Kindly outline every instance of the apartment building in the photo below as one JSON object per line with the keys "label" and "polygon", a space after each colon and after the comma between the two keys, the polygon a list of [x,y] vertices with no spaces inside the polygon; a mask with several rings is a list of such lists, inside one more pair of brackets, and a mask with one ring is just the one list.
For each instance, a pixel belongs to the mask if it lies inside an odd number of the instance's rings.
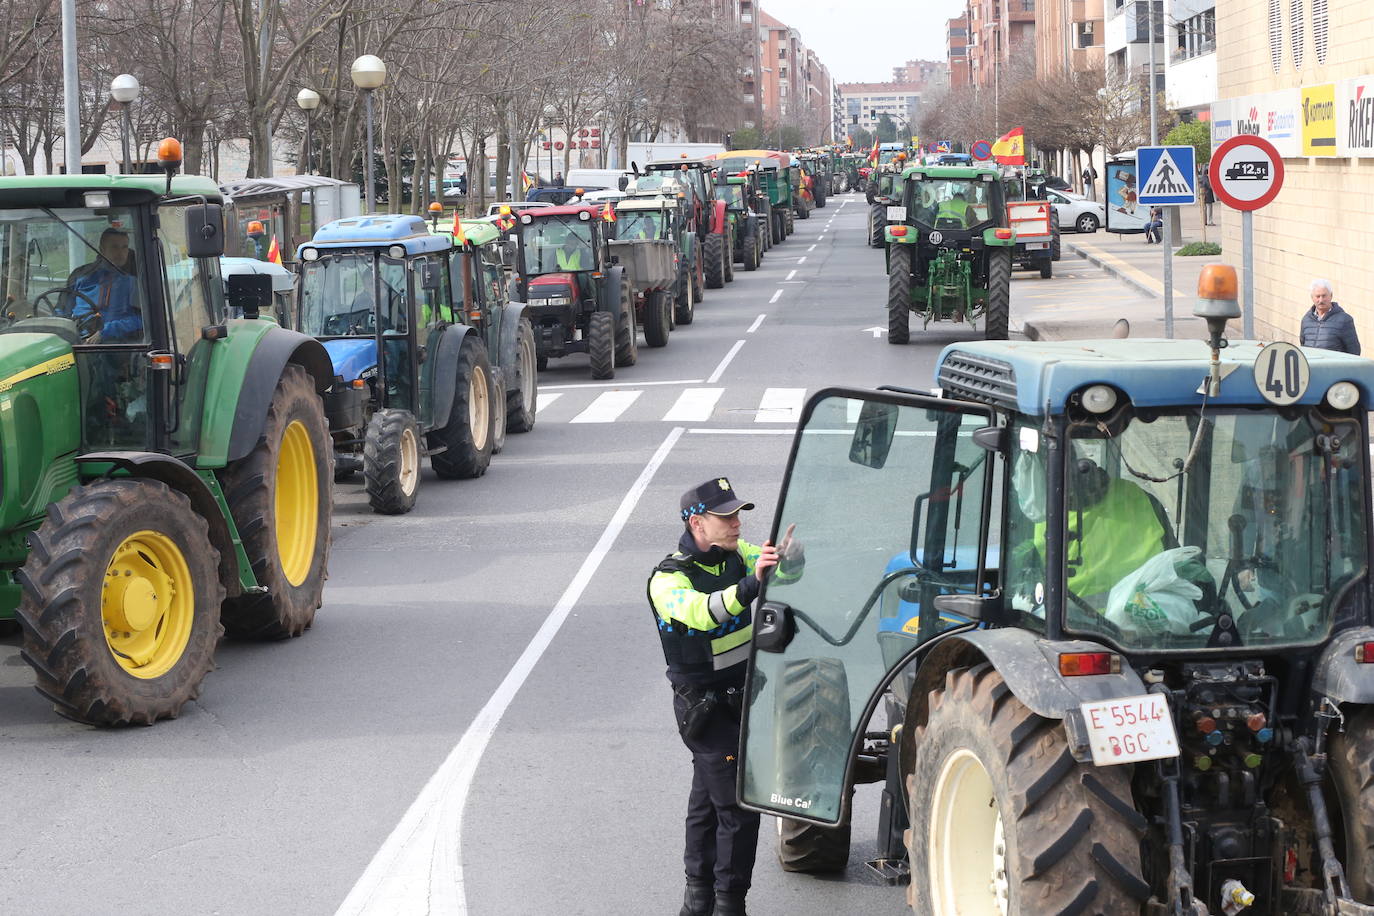
{"label": "apartment building", "polygon": [[907,134],[911,126],[918,121],[922,94],[926,89],[925,84],[915,83],[880,82],[876,83],[840,83],[837,88],[844,104],[846,132],[852,133],[859,129],[875,132],[883,116],[887,115],[898,125],[899,135]]}
{"label": "apartment building", "polygon": [[950,88],[958,88],[970,85],[968,53],[968,17],[965,15],[947,20],[946,28],[947,71]]}
{"label": "apartment building", "polygon": [[996,88],[1004,71],[1012,61],[1021,62],[1033,60],[1035,54],[1036,0],[968,0],[967,17],[968,22],[967,51],[970,84],[981,87]]}
{"label": "apartment building", "polygon": [[1100,67],[1104,60],[1104,0],[1070,0],[1066,3],[1044,2],[1037,5],[1035,11],[1036,74],[1039,79],[1058,79]]}
{"label": "apartment building", "polygon": [[759,109],[758,127],[766,132],[787,126],[799,127],[805,144],[829,143],[833,135],[833,90],[829,70],[803,42],[799,31],[774,18],[762,9],[757,9],[758,53],[756,59],[758,63],[757,77],[752,84],[757,94]]}

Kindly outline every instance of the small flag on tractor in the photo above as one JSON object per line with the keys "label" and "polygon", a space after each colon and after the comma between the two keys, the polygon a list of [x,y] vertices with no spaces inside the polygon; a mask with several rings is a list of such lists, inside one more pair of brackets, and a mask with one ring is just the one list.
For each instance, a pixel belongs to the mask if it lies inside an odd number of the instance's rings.
{"label": "small flag on tractor", "polygon": [[274,264],[282,265],[282,258],[280,248],[277,237],[274,234],[271,239],[267,255],[267,261]]}
{"label": "small flag on tractor", "polygon": [[453,220],[452,230],[453,242],[456,247],[463,247],[468,243],[463,230],[459,212],[456,209]]}
{"label": "small flag on tractor", "polygon": [[878,159],[880,142],[876,138],[867,160],[871,164],[876,164]]}
{"label": "small flag on tractor", "polygon": [[522,195],[526,195],[534,184],[533,180],[526,170],[521,170],[521,177]]}
{"label": "small flag on tractor", "polygon": [[992,146],[992,154],[998,164],[1007,165],[1025,165],[1023,127],[1015,127],[998,139]]}
{"label": "small flag on tractor", "polygon": [[610,223],[615,223],[617,218],[609,200],[604,205],[601,211],[600,215],[603,221]]}

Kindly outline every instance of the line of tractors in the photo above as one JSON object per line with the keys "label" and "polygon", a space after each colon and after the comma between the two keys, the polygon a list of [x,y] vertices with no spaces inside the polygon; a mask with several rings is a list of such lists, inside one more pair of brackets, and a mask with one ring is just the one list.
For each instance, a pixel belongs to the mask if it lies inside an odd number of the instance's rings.
{"label": "line of tractors", "polygon": [[883,248],[888,279],[888,342],[895,345],[908,343],[913,313],[925,329],[934,321],[966,322],[974,329],[981,318],[986,339],[1006,339],[1009,331],[1011,274],[1014,266],[1038,271],[1042,279],[1050,279],[1061,252],[1059,217],[1044,193],[1044,175],[1035,171],[976,163],[925,164],[912,161],[910,151],[899,143],[882,144],[865,180],[864,189],[870,207],[865,236],[870,247]]}
{"label": "line of tractors", "polygon": [[[19,634],[22,658],[34,669],[37,688],[63,716],[97,726],[145,725],[176,716],[199,692],[221,636],[270,641],[300,636],[313,623],[327,576],[334,483],[361,475],[369,504],[378,514],[402,514],[415,506],[425,457],[439,478],[479,478],[510,434],[531,431],[537,414],[537,373],[551,360],[586,351],[593,378],[607,379],[636,361],[641,328],[648,347],[664,347],[673,328],[692,323],[703,291],[732,281],[736,265],[748,272],[825,198],[791,154],[761,151],[649,163],[617,199],[585,200],[446,224],[412,215],[363,215],[336,200],[333,215],[292,250],[294,271],[264,260],[222,257],[237,233],[265,234],[209,179],[180,175],[180,145],[169,139],[158,152],[166,174],[0,177],[0,633]],[[283,183],[282,195],[307,215],[320,191]],[[273,195],[257,181],[254,206]]]}

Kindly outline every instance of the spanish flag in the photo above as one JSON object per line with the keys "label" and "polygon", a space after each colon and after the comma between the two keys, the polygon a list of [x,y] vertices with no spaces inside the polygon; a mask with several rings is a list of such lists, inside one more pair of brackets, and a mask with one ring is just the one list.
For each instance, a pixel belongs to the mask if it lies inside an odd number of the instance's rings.
{"label": "spanish flag", "polygon": [[452,228],[452,236],[455,247],[463,247],[468,243],[463,230],[459,211],[455,210]]}
{"label": "spanish flag", "polygon": [[522,195],[527,194],[532,186],[534,185],[534,181],[528,173],[527,171],[521,170],[521,177]]}
{"label": "spanish flag", "polygon": [[878,139],[875,138],[874,143],[867,160],[870,164],[876,164],[878,159],[880,145]]}
{"label": "spanish flag", "polygon": [[600,215],[603,221],[610,223],[616,222],[617,218],[609,200],[605,204],[601,211]]}
{"label": "spanish flag", "polygon": [[274,233],[271,239],[267,255],[267,261],[275,264],[282,265],[282,258],[279,243],[277,238]]}
{"label": "spanish flag", "polygon": [[1014,127],[995,142],[992,147],[992,153],[997,163],[1004,165],[1025,165],[1023,127]]}

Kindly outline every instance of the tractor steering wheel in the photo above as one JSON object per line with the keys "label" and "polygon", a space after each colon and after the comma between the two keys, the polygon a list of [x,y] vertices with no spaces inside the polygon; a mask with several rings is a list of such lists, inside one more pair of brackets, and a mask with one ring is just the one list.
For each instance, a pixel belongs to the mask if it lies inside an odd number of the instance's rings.
{"label": "tractor steering wheel", "polygon": [[[31,317],[49,316],[69,319],[75,323],[82,338],[87,338],[101,330],[103,320],[98,310],[98,304],[87,293],[81,292],[70,286],[63,286],[50,289],[38,295],[31,302]],[[73,298],[83,300],[89,307],[90,311],[85,315],[78,318],[71,315],[63,314],[59,311],[58,302],[52,298],[63,294],[70,294]],[[40,303],[44,308],[40,314]]]}

